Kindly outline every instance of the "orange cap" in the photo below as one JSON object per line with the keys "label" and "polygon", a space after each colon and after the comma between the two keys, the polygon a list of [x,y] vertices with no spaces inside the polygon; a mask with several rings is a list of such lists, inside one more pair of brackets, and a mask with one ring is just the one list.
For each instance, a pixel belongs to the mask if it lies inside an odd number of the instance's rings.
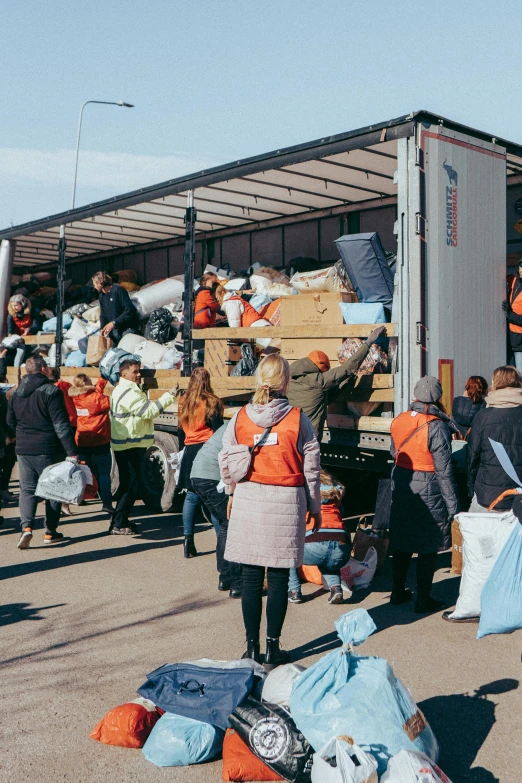
{"label": "orange cap", "polygon": [[322,351],[318,350],[314,350],[307,356],[318,368],[321,372],[325,372],[330,369],[330,361],[327,355]]}

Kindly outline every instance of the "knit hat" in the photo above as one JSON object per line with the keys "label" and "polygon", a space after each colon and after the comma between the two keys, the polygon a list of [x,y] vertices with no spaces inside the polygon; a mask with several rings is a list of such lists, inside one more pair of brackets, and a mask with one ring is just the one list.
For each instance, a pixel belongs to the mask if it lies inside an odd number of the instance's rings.
{"label": "knit hat", "polygon": [[432,376],[425,376],[418,381],[414,388],[414,399],[423,403],[435,403],[441,399],[443,392],[442,386],[439,380]]}
{"label": "knit hat", "polygon": [[318,368],[321,372],[325,372],[330,369],[330,361],[327,355],[322,351],[318,350],[314,350],[307,356]]}

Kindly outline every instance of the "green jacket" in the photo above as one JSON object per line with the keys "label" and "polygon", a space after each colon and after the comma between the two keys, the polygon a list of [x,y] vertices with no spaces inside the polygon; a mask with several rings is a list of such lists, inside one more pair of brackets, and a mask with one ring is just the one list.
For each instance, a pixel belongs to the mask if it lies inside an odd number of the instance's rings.
{"label": "green jacket", "polygon": [[290,382],[287,394],[288,400],[292,406],[301,408],[310,420],[320,443],[327,414],[328,394],[331,390],[338,388],[347,378],[355,373],[367,355],[370,347],[365,341],[360,347],[346,362],[339,366],[323,373],[318,368],[309,358],[300,359],[292,363],[290,367]]}
{"label": "green jacket", "polygon": [[110,403],[111,437],[111,446],[114,451],[118,451],[133,448],[145,448],[152,445],[154,437],[154,427],[153,422],[163,411],[167,407],[173,403],[174,399],[170,392],[165,392],[157,401],[150,401],[145,393],[136,383],[121,378],[112,393]]}

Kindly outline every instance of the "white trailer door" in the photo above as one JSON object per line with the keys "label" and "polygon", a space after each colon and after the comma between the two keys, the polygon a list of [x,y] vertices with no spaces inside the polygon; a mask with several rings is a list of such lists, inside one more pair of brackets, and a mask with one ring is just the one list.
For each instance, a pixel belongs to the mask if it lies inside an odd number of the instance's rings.
{"label": "white trailer door", "polygon": [[424,219],[421,269],[422,279],[422,323],[425,328],[423,372],[439,377],[444,387],[444,401],[449,412],[454,394],[462,394],[465,381],[471,375],[483,375],[488,381],[494,368],[506,362],[506,324],[501,304],[505,296],[506,255],[506,151],[502,147],[437,126],[423,126],[419,128],[422,156],[421,197],[421,214]]}

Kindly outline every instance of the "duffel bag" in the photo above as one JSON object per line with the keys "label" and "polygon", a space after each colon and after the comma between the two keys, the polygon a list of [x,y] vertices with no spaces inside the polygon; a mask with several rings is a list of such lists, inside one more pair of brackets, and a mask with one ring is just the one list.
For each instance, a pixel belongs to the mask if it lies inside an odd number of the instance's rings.
{"label": "duffel bag", "polygon": [[255,674],[253,668],[244,668],[226,669],[218,667],[206,667],[182,663],[165,665],[147,675],[147,682],[137,691],[141,696],[150,700],[157,706],[168,712],[187,717],[225,729],[230,726],[229,717],[236,707],[252,690],[256,683]]}

